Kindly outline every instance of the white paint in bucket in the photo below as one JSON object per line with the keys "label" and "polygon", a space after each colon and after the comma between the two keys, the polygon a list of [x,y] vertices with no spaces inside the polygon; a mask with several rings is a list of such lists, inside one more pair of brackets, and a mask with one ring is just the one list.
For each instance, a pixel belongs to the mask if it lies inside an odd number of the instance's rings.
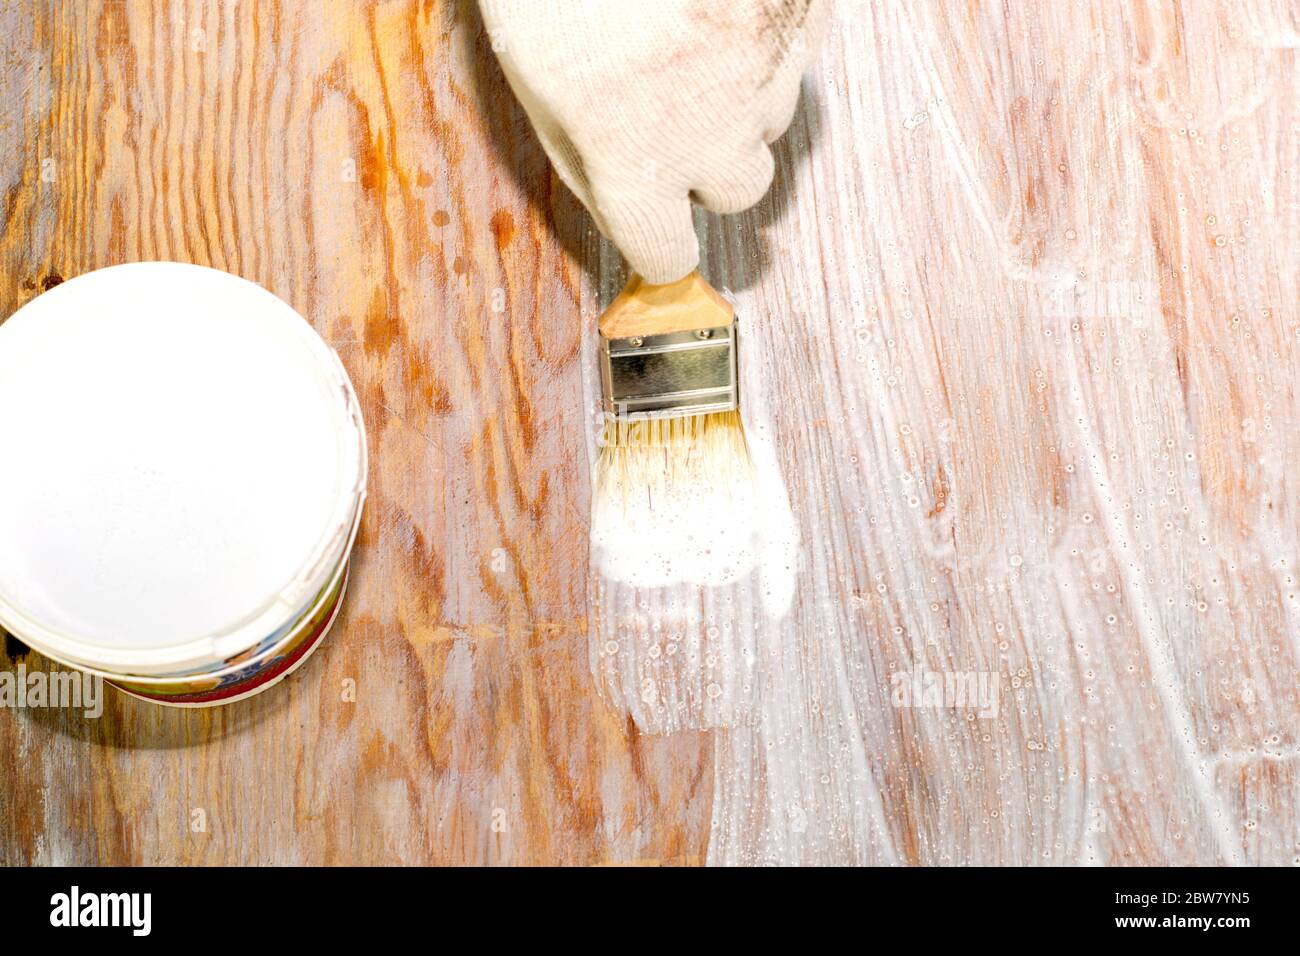
{"label": "white paint in bucket", "polygon": [[0,471],[0,622],[33,647],[63,662],[127,676],[202,672],[250,650],[304,613],[346,560],[366,484],[365,434],[354,392],[337,357],[294,309],[255,284],[216,270],[176,263],[139,263],[100,270],[68,281],[30,302],[0,327],[0,446],[9,465]]}

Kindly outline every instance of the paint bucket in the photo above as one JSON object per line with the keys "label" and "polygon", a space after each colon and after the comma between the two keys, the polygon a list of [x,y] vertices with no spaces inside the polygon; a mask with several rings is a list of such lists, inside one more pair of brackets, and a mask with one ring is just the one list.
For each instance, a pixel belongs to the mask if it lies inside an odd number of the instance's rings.
{"label": "paint bucket", "polygon": [[138,697],[177,706],[211,706],[256,694],[292,673],[322,641],[336,618],[346,589],[348,562],[365,498],[366,446],[360,406],[338,356],[290,306],[252,282],[212,269],[179,263],[147,262],[105,268],[62,283],[27,304],[0,326],[0,600],[0,625],[51,660],[94,674]]}

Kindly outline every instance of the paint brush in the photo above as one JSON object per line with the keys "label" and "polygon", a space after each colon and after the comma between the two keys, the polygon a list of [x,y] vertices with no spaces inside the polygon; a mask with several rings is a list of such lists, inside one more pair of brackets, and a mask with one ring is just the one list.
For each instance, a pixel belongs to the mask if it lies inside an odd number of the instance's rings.
{"label": "paint brush", "polygon": [[747,597],[757,578],[760,487],[739,412],[736,315],[732,305],[695,272],[672,284],[651,285],[635,275],[599,319],[603,425],[595,476],[592,531],[595,613],[591,650],[592,673],[605,700],[630,714],[643,733],[731,726],[748,719],[756,692],[757,632],[746,610],[758,602]]}
{"label": "paint brush", "polygon": [[751,467],[738,406],[737,324],[733,306],[695,271],[675,282],[656,286],[635,275],[599,319],[601,375],[605,424],[598,473],[598,490],[621,495],[663,492],[697,498],[702,491],[727,492],[737,482],[747,485]]}

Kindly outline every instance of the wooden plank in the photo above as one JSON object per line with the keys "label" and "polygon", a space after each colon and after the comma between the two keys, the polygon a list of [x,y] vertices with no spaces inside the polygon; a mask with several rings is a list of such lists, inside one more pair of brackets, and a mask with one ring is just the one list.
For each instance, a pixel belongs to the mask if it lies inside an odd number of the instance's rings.
{"label": "wooden plank", "polygon": [[586,483],[580,453],[578,262],[554,236],[550,222],[589,245],[580,207],[558,186],[493,60],[473,5],[286,3],[29,3],[7,8],[2,86],[5,122],[4,315],[54,281],[124,260],[174,258],[215,266],[260,282],[300,310],[341,354],[362,399],[371,441],[371,491],[342,620],[319,655],[281,690],[220,711],[172,712],[114,697],[99,722],[52,710],[0,714],[0,862],[119,863],[421,862],[581,863],[701,858],[710,803],[709,742],[697,736],[644,740],[591,693],[586,661]]}
{"label": "wooden plank", "polygon": [[[3,315],[51,282],[110,262],[153,257],[201,261],[256,279],[302,310],[345,357],[372,429],[373,490],[344,621],[323,652],[282,690],[220,712],[178,715],[115,700],[100,722],[52,711],[0,714],[0,862],[558,862],[1183,864],[1295,862],[1300,666],[1300,428],[1300,128],[1295,0],[1210,4],[836,2],[831,33],[779,158],[773,195],[740,217],[699,216],[707,277],[732,291],[744,326],[744,412],[763,476],[789,506],[799,548],[788,577],[774,556],[723,586],[674,585],[648,594],[607,579],[588,553],[596,317],[625,279],[620,260],[554,178],[494,65],[472,4],[184,3],[183,22],[138,3],[30,3],[2,12],[0,61]],[[672,657],[660,635],[680,618],[702,626]],[[722,648],[708,661],[709,622],[683,613],[714,613]],[[208,810],[208,833],[189,832],[194,808]],[[357,680],[357,704],[337,700],[344,679]]]}
{"label": "wooden plank", "polygon": [[[1193,3],[1156,10],[1117,4],[842,4],[808,102],[781,154],[777,194],[755,212],[711,229],[709,276],[738,288],[757,376],[807,550],[793,625],[781,625],[782,640],[803,642],[769,674],[763,722],[728,734],[719,761],[711,858],[724,861],[983,863],[1288,862],[1293,861],[1297,646],[1295,570],[1299,497],[1293,480],[1298,381],[1296,289],[1298,192],[1294,5],[1250,4],[1247,18]],[[898,698],[893,678],[922,672],[953,676],[997,675],[999,714]]]}

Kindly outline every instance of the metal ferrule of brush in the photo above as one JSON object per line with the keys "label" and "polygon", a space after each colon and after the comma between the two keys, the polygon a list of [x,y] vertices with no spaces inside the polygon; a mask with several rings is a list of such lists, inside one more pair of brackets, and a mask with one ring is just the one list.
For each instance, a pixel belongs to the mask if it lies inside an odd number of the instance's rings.
{"label": "metal ferrule of brush", "polygon": [[622,338],[602,339],[601,366],[604,411],[620,419],[680,417],[736,410],[738,405],[737,350],[736,324],[734,320],[728,325],[662,334]]}

